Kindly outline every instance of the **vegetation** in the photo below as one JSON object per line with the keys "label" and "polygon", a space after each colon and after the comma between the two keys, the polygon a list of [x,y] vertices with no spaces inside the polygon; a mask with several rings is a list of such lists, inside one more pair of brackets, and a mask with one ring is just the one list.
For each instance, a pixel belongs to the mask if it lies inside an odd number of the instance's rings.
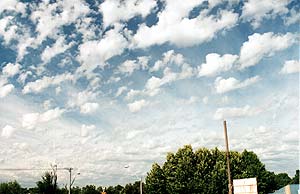
{"label": "vegetation", "polygon": [[[217,193],[219,194],[228,193],[228,183],[226,171],[226,159],[225,152],[216,149],[209,149],[203,148],[193,151],[192,147],[187,145],[177,151],[177,153],[169,153],[164,164],[160,165],[156,163],[152,164],[152,169],[148,173],[145,182],[143,194],[187,194],[210,193]],[[294,177],[290,178],[287,173],[281,173],[277,174],[267,171],[264,165],[259,159],[255,153],[245,150],[241,153],[237,152],[230,152],[231,171],[233,179],[257,177],[259,194],[270,193],[288,184],[299,184],[299,170],[297,170]],[[57,176],[47,171],[37,183],[35,188],[23,188],[16,181],[4,183],[0,183],[0,194],[25,194],[29,193],[34,194],[68,194],[67,188],[58,188],[56,182]],[[139,189],[140,182],[136,181],[134,184],[128,183],[124,187],[120,185],[107,187],[103,191],[102,187],[97,187],[94,185],[87,185],[81,188],[77,187],[72,187],[72,194],[98,194],[104,191],[108,194],[139,194]]]}

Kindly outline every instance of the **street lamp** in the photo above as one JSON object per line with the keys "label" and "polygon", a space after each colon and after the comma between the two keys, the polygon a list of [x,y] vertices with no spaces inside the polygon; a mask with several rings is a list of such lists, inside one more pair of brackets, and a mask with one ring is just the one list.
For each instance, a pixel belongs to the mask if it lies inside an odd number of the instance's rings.
{"label": "street lamp", "polygon": [[[140,180],[140,194],[144,193],[143,192],[143,185],[141,184],[143,184],[142,180],[143,182],[142,177],[141,175]],[[130,166],[129,165],[125,165],[124,168],[129,169]],[[137,175],[135,173],[135,177],[138,179],[139,179]]]}
{"label": "street lamp", "polygon": [[72,180],[72,172],[73,168],[63,168],[69,172],[69,192],[67,193],[71,194],[71,188],[77,176],[80,175],[80,171],[79,173],[78,171]]}

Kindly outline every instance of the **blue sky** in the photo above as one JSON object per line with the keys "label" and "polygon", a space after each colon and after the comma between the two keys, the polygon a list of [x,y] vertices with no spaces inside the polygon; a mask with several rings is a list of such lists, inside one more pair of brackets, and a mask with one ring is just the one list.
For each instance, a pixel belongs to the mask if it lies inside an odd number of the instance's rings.
{"label": "blue sky", "polygon": [[[300,4],[296,1],[254,0],[243,1],[203,0],[178,1],[132,0],[84,1],[74,0],[33,2],[10,0],[0,2],[0,125],[1,135],[0,168],[44,168],[56,163],[59,167],[75,167],[81,172],[75,183],[79,185],[91,184],[106,185],[122,184],[134,181],[136,176],[145,176],[154,162],[163,163],[166,153],[174,151],[186,144],[191,144],[195,149],[203,147],[224,149],[222,120],[227,119],[231,149],[239,151],[246,149],[256,152],[269,171],[287,172],[292,176],[299,165],[299,113],[299,13]],[[42,172],[1,172],[1,181],[16,179],[26,185],[34,185]],[[59,172],[60,185],[67,183],[67,172]]]}

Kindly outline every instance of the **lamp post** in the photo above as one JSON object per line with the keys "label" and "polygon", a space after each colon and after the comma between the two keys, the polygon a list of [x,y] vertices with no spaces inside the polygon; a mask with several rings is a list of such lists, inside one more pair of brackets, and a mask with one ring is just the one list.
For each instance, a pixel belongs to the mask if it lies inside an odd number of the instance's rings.
{"label": "lamp post", "polygon": [[[143,185],[141,184],[143,184],[142,180],[143,182],[142,177],[141,175],[140,180],[140,194],[144,193],[143,192]],[[128,169],[129,167],[129,165],[125,165],[124,168]],[[137,175],[134,176],[138,179],[139,179]]]}
{"label": "lamp post", "polygon": [[71,194],[71,188],[78,174],[79,176],[80,174],[78,171],[77,173],[72,180],[72,172],[73,168],[63,168],[69,172],[69,187],[68,191],[69,189],[68,193]]}

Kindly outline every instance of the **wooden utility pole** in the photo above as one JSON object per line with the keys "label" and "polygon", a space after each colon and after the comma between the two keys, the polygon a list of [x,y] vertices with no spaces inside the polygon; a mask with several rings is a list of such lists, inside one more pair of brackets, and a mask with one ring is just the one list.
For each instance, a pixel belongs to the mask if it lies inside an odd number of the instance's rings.
{"label": "wooden utility pole", "polygon": [[226,151],[227,167],[228,183],[229,190],[228,194],[232,194],[232,183],[231,179],[230,166],[230,162],[229,149],[228,140],[227,129],[226,120],[223,121],[224,128],[225,140],[226,147]]}

